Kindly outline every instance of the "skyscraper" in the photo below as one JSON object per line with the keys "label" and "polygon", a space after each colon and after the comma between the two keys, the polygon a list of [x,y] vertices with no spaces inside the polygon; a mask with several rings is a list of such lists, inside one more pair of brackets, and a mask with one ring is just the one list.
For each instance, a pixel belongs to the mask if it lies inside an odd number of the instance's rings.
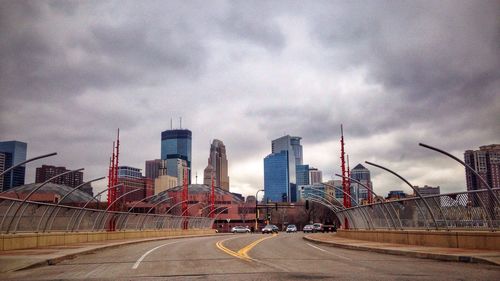
{"label": "skyscraper", "polygon": [[[161,172],[162,166],[163,168],[162,162],[166,161],[165,160],[157,159],[153,160],[147,160],[145,163],[145,177],[153,180],[155,179],[162,174]],[[167,163],[163,164],[166,165],[166,164]]]}
{"label": "skyscraper", "polygon": [[[369,187],[373,187],[372,186],[370,171],[361,164],[357,164],[351,171],[351,177],[354,179],[359,181],[363,184]],[[364,200],[368,200],[368,190],[364,187],[355,182],[351,182],[351,196],[355,199],[360,203]]]}
{"label": "skyscraper", "polygon": [[222,141],[215,139],[212,144],[210,148],[210,154],[208,160],[208,164],[204,171],[204,184],[211,186],[211,178],[213,174],[214,180],[214,185],[226,191],[230,191],[229,190],[228,163],[226,155],[226,150],[225,146]]}
{"label": "skyscraper", "polygon": [[[303,162],[302,147],[300,143],[301,137],[294,137],[287,135],[272,141],[272,154],[277,154],[283,151],[287,151],[288,165],[287,171],[288,177],[287,197],[286,202],[296,202],[297,186],[297,165],[302,165]],[[265,169],[264,174],[268,173]]]}
{"label": "skyscraper", "polygon": [[[464,152],[465,163],[467,164],[477,171],[487,182],[491,188],[500,188],[500,144],[493,144],[489,145],[481,146],[479,150],[468,150]],[[466,168],[466,182],[468,191],[475,190],[486,189],[486,186],[472,173]]]}
{"label": "skyscraper", "polygon": [[190,130],[182,129],[177,129],[173,130],[167,130],[162,132],[161,137],[161,159],[167,160],[167,173],[169,175],[177,177],[177,171],[173,171],[168,168],[173,164],[173,160],[180,159],[185,161],[188,168],[188,184],[192,183],[191,182],[191,165],[192,133]]}
{"label": "skyscraper", "polygon": [[166,159],[167,168],[167,175],[178,178],[177,179],[177,186],[180,186],[184,184],[184,170],[187,166],[187,161],[182,159],[174,158],[170,159]]}
{"label": "skyscraper", "polygon": [[[36,168],[36,172],[35,183],[42,183],[51,178],[55,176],[63,173],[69,171],[66,167],[58,167],[50,165],[43,165],[40,167]],[[83,183],[83,171],[78,171],[61,176],[51,181],[53,183],[64,185],[72,187],[75,187]]]}
{"label": "skyscraper", "polygon": [[309,172],[309,176],[310,184],[315,184],[322,183],[322,171],[318,170],[317,168],[311,167],[308,172]]}
{"label": "skyscraper", "polygon": [[309,172],[310,170],[309,165],[296,165],[296,174],[297,186],[308,185],[310,184],[310,176]]}
{"label": "skyscraper", "polygon": [[[5,141],[0,143],[0,153],[3,153],[5,158],[4,165],[4,169],[7,169],[18,163],[22,162],[26,160],[27,152],[27,143],[22,142],[18,141]],[[3,181],[3,187],[2,191],[4,191],[17,186],[24,185],[26,168],[25,165],[23,165],[13,169],[13,170],[5,175]]]}
{"label": "skyscraper", "polygon": [[277,153],[273,153],[264,158],[264,200],[267,201],[269,200],[273,202],[288,202],[290,193],[289,161],[289,154],[288,150],[283,150]]}

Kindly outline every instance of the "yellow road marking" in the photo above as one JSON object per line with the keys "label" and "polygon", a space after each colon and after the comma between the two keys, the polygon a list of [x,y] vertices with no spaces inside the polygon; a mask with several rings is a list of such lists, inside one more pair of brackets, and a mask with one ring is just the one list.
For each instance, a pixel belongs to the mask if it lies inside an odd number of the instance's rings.
{"label": "yellow road marking", "polygon": [[253,260],[249,255],[248,257],[248,252],[254,247],[261,242],[267,239],[272,238],[278,234],[273,234],[272,236],[268,236],[257,240],[246,246],[242,248],[237,252],[231,250],[224,246],[223,243],[224,242],[228,240],[234,239],[235,237],[232,238],[219,241],[216,244],[217,248],[230,255],[243,260],[249,261]]}
{"label": "yellow road marking", "polygon": [[228,254],[237,258],[244,259],[246,260],[246,258],[242,257],[237,253],[225,247],[222,243],[223,242],[231,239],[226,239],[224,240],[218,241],[216,244],[217,248]]}
{"label": "yellow road marking", "polygon": [[251,259],[248,255],[248,252],[259,243],[267,239],[272,238],[278,234],[273,234],[272,236],[268,236],[257,240],[250,244],[239,250],[238,253],[240,256],[245,257]]}

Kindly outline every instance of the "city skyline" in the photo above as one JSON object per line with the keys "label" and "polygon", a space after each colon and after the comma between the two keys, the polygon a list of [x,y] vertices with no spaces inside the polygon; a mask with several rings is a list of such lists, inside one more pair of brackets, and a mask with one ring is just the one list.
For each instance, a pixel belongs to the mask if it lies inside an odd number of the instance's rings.
{"label": "city skyline", "polygon": [[[42,164],[72,167],[85,167],[85,180],[106,175],[116,128],[120,128],[120,165],[144,168],[145,160],[159,158],[161,132],[172,127],[170,119],[174,118],[174,127],[192,130],[192,175],[201,176],[206,165],[207,144],[214,139],[223,139],[227,149],[232,192],[254,195],[263,185],[262,159],[268,154],[271,140],[287,135],[301,136],[304,149],[303,161],[323,171],[323,181],[331,180],[334,172],[340,173],[340,124],[344,124],[344,133],[351,166],[368,160],[394,169],[414,185],[440,186],[442,193],[466,190],[465,169],[451,160],[418,146],[420,141],[439,147],[462,159],[466,150],[477,150],[480,146],[499,143],[500,120],[500,55],[498,51],[498,2],[434,2],[390,3],[383,2],[347,3],[333,1],[309,3],[294,2],[287,4],[279,1],[257,5],[242,2],[198,3],[169,2],[145,5],[135,2],[111,2],[93,3],[77,2],[2,2],[0,35],[5,43],[0,46],[1,70],[0,141],[16,140],[28,143],[28,158],[57,150],[58,157],[27,165],[26,183],[34,182],[35,168]],[[411,193],[398,179],[378,169],[369,167],[376,192],[386,194],[390,190],[401,189]],[[104,183],[95,183],[95,191],[102,190]],[[175,124],[182,115],[183,124]]]}

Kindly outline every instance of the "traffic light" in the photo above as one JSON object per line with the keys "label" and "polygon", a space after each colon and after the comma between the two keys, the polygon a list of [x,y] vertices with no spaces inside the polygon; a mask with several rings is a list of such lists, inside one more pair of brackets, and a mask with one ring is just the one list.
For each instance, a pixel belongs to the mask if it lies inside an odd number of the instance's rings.
{"label": "traffic light", "polygon": [[275,209],[277,212],[278,208],[278,203],[276,201],[275,205]]}
{"label": "traffic light", "polygon": [[267,220],[270,221],[271,219],[271,215],[269,212],[267,215]]}
{"label": "traffic light", "polygon": [[305,209],[308,210],[309,210],[309,200],[306,200],[305,203]]}

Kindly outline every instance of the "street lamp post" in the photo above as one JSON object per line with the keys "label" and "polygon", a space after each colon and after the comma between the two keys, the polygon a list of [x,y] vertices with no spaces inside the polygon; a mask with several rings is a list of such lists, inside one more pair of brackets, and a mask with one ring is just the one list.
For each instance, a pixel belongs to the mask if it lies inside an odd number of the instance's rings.
{"label": "street lamp post", "polygon": [[256,192],[255,200],[256,198],[255,213],[255,227],[254,231],[257,231],[258,227],[258,219],[259,215],[258,208],[258,194],[260,191],[264,191],[265,190],[261,189]]}

